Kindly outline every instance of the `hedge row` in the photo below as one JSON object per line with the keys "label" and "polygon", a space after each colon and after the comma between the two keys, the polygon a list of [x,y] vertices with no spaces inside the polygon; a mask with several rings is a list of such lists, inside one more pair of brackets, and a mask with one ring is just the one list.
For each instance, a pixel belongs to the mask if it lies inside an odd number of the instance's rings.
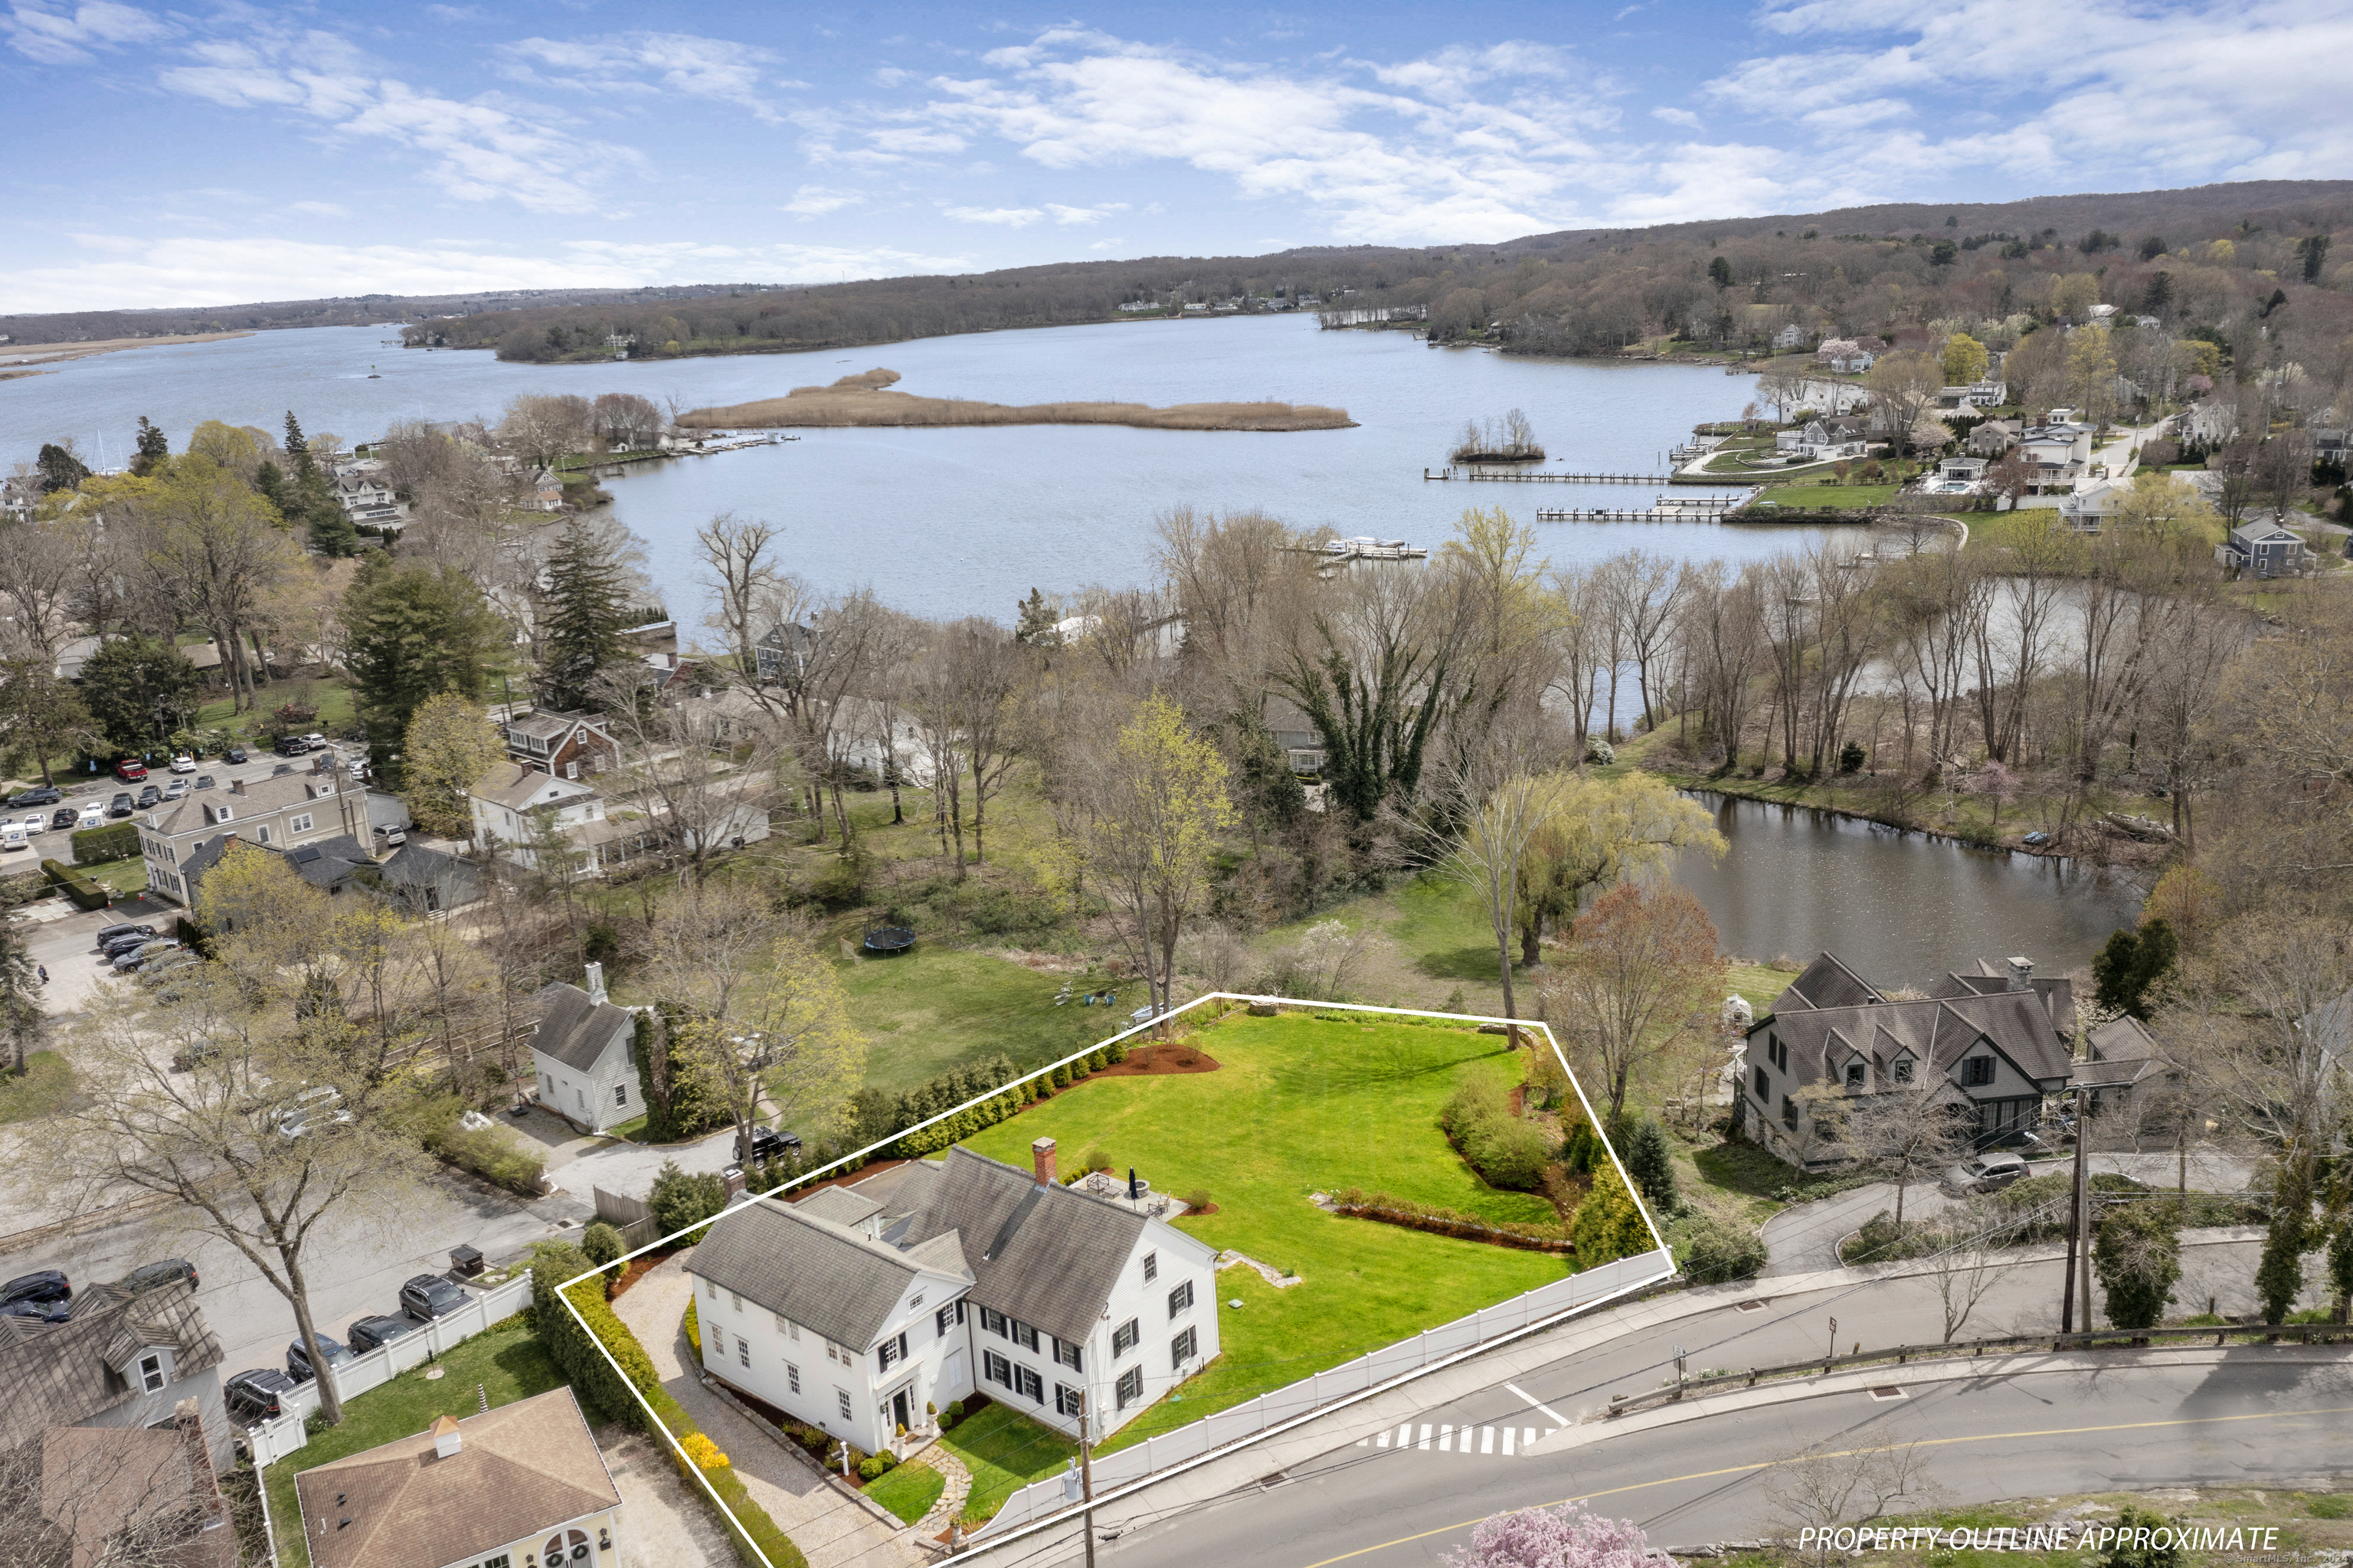
{"label": "hedge row", "polygon": [[71,834],[72,852],[76,864],[94,864],[139,855],[142,852],[137,825],[129,820],[100,827],[79,831]]}
{"label": "hedge row", "polygon": [[43,874],[52,882],[61,885],[69,898],[79,908],[86,911],[107,908],[111,902],[111,893],[93,880],[53,859],[44,859],[40,863]]}
{"label": "hedge row", "polygon": [[1335,1211],[1345,1215],[1367,1218],[1412,1229],[1521,1249],[1571,1254],[1577,1249],[1558,1229],[1499,1221],[1418,1202],[1379,1192],[1370,1192],[1352,1188],[1331,1194]]}
{"label": "hedge row", "polygon": [[[807,1568],[807,1558],[753,1499],[723,1455],[691,1439],[708,1437],[667,1390],[641,1343],[605,1301],[601,1278],[585,1279],[565,1294],[581,1315],[576,1320],[555,1298],[560,1281],[587,1267],[587,1259],[575,1246],[544,1247],[534,1263],[533,1330],[575,1387],[585,1391],[593,1404],[640,1430],[649,1430],[644,1409],[649,1404],[680,1444],[704,1457],[701,1473],[742,1523],[742,1533],[731,1525],[728,1531],[744,1568],[758,1568],[762,1552],[775,1568]],[[682,1474],[691,1482],[694,1473],[673,1454]],[[612,1353],[612,1362],[597,1351],[598,1341]],[[624,1369],[621,1376],[615,1375],[613,1362]]]}
{"label": "hedge row", "polygon": [[[890,1151],[899,1158],[918,1158],[941,1150],[1004,1120],[1048,1093],[1065,1087],[1126,1057],[1126,1046],[1116,1043],[1095,1050],[1085,1057],[1026,1078],[1022,1082],[939,1121],[899,1137]],[[899,1096],[886,1107],[874,1107],[883,1122],[877,1137],[900,1128],[907,1128],[1007,1083],[1017,1072],[1011,1061],[1001,1054],[938,1076]]]}

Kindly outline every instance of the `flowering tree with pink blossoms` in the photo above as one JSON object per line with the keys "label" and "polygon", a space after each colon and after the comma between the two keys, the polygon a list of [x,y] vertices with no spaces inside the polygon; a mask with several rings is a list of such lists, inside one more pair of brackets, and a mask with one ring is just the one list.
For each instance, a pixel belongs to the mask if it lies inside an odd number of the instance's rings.
{"label": "flowering tree with pink blossoms", "polygon": [[1475,1527],[1471,1546],[1445,1557],[1446,1568],[1643,1568],[1653,1559],[1644,1531],[1631,1521],[1596,1516],[1572,1501],[1555,1508],[1528,1509],[1492,1516]]}

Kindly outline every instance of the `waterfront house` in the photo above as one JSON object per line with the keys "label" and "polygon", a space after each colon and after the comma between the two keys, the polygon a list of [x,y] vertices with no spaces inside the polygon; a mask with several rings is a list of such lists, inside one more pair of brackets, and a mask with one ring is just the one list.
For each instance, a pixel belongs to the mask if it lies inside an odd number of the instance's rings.
{"label": "waterfront house", "polygon": [[2016,443],[2023,429],[2022,421],[2016,419],[1989,419],[1981,422],[1970,430],[1964,443],[1965,450],[1971,455],[1990,459],[1998,459],[2006,454]]}
{"label": "waterfront house", "polygon": [[2021,433],[2019,443],[2034,466],[2027,494],[2062,495],[2073,493],[2076,481],[2085,476],[2091,463],[2094,427],[2064,418],[2065,410],[2053,410],[2052,418],[2043,424],[2029,427]]}
{"label": "waterfront house", "polygon": [[1076,1436],[1082,1411],[1097,1440],[1115,1431],[1219,1354],[1215,1289],[1216,1248],[1176,1230],[1146,1202],[1096,1194],[1059,1181],[1054,1139],[1037,1139],[1029,1171],[954,1148],[944,1161],[915,1160],[854,1184],[818,1192],[797,1202],[750,1199],[727,1211],[689,1257],[709,1373],[870,1453],[930,1425],[930,1410],[981,1391],[1055,1431]]}
{"label": "waterfront house", "polygon": [[1776,433],[1776,452],[1804,461],[1853,461],[1867,457],[1871,446],[1864,419],[1855,416],[1825,416]]}
{"label": "waterfront house", "polygon": [[312,1568],[619,1568],[620,1496],[568,1385],[563,1387],[461,1418],[442,1414],[427,1431],[304,1469],[294,1478],[304,1542]]}
{"label": "waterfront house", "polygon": [[2300,575],[2310,567],[2310,549],[2300,536],[2279,524],[2274,514],[2264,513],[2231,530],[2226,541],[2215,547],[2215,561],[2234,575],[2250,574],[2261,577]]}
{"label": "waterfront house", "polygon": [[2037,978],[2026,958],[1945,975],[1919,1000],[1894,1000],[1826,951],[1807,967],[1746,1032],[1734,1125],[1792,1166],[1814,1169],[1851,1162],[1853,1155],[1837,1142],[1837,1103],[1918,1087],[1926,1074],[1945,1080],[1939,1091],[1971,1125],[1979,1149],[2017,1142],[2040,1123],[2042,1097],[2065,1088],[2073,1070],[2066,1030],[2073,1025],[2073,996],[2069,980]]}
{"label": "waterfront house", "polygon": [[2096,535],[2116,519],[2125,497],[2134,489],[2128,479],[2099,478],[2082,484],[2060,501],[2061,518],[2064,525],[2076,532]]}

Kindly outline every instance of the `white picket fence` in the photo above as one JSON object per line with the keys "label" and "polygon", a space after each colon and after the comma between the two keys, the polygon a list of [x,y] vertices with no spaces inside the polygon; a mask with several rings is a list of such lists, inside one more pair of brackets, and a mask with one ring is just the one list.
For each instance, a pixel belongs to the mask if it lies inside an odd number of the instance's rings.
{"label": "white picket fence", "polygon": [[[436,1319],[381,1347],[329,1368],[323,1375],[333,1378],[338,1395],[346,1401],[434,1358],[531,1304],[533,1295],[532,1277],[526,1274],[476,1297],[459,1311]],[[313,1381],[281,1397],[281,1415],[248,1430],[247,1436],[257,1470],[304,1446],[307,1440],[306,1419],[320,1407],[319,1385]]]}
{"label": "white picket fence", "polygon": [[[1345,1363],[1092,1462],[1095,1495],[1142,1480],[1230,1446],[1238,1445],[1337,1402],[1412,1378],[1454,1357],[1602,1300],[1668,1278],[1675,1270],[1670,1254],[1651,1250],[1553,1281],[1504,1302]],[[973,1535],[975,1542],[991,1542],[1071,1506],[1061,1478],[1035,1482],[1012,1495],[1003,1508]]]}

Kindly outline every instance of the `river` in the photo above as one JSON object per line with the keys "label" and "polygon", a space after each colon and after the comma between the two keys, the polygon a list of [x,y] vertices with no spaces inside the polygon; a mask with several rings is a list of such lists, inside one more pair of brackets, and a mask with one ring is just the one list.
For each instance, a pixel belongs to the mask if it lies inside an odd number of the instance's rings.
{"label": "river", "polygon": [[[1062,427],[811,431],[776,447],[636,466],[607,482],[619,515],[647,544],[649,574],[671,611],[691,625],[705,600],[691,552],[694,526],[723,509],[781,524],[786,565],[823,593],[870,585],[889,603],[923,615],[1011,617],[1021,594],[1148,581],[1155,516],[1171,506],[1262,509],[1291,523],[1436,546],[1467,506],[1648,507],[1657,487],[1425,483],[1465,420],[1525,408],[1558,471],[1662,471],[1662,453],[1701,421],[1737,417],[1755,383],[1712,367],[1534,361],[1473,350],[1432,350],[1407,332],[1321,332],[1309,315],[1126,323],[957,336],[818,354],[543,366],[501,364],[486,352],[401,350],[387,327],[282,330],[220,343],[105,354],[0,384],[0,462],[30,460],[41,442],[70,436],[96,464],[121,465],[139,416],[153,418],[178,449],[206,418],[278,430],[289,408],[311,429],[363,441],[398,419],[491,418],[517,393],[630,391],[688,407],[744,402],[878,366],[901,371],[903,392],[1017,403],[1082,398],[1166,403],[1265,398],[1345,407],[1356,429],[1275,434]],[[1636,546],[1737,564],[1819,535],[1794,527],[1579,523],[1538,525],[1556,564],[1589,562]]]}
{"label": "river", "polygon": [[1689,796],[1711,810],[1732,851],[1718,863],[1685,853],[1672,875],[1708,908],[1725,951],[1764,961],[1785,954],[1803,963],[1823,949],[1832,951],[1873,982],[1887,986],[1924,986],[1937,974],[1985,959],[2029,957],[2042,974],[2057,975],[2085,964],[2114,930],[2137,919],[2142,891],[2121,873],[2084,867],[2073,861],[1974,847],[1815,810],[1692,790]]}

